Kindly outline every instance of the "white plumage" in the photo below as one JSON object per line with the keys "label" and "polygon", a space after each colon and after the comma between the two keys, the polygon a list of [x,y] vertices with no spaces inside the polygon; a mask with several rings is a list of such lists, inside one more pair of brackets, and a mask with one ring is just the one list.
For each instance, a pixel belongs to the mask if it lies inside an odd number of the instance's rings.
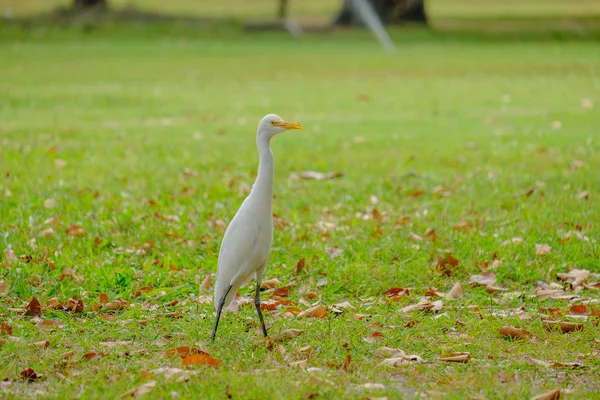
{"label": "white plumage", "polygon": [[264,335],[268,336],[260,307],[260,286],[270,253],[273,238],[272,200],[273,188],[274,159],[270,146],[271,138],[290,129],[303,129],[301,124],[286,122],[275,114],[269,114],[262,119],[258,125],[256,139],[259,155],[259,162],[257,178],[249,195],[244,201],[230,223],[224,235],[219,254],[218,265],[218,276],[215,286],[214,301],[217,314],[212,336],[214,340],[220,317],[223,308],[229,305],[237,290],[255,276],[257,283],[255,297],[255,304]]}

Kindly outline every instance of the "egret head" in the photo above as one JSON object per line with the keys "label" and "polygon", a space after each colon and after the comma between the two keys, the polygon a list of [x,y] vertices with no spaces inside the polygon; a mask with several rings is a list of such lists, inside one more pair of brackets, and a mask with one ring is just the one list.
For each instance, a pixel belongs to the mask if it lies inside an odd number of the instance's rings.
{"label": "egret head", "polygon": [[262,119],[258,125],[257,136],[264,136],[270,139],[271,138],[276,135],[291,129],[303,129],[302,125],[297,123],[287,122],[277,115],[273,114],[268,114]]}

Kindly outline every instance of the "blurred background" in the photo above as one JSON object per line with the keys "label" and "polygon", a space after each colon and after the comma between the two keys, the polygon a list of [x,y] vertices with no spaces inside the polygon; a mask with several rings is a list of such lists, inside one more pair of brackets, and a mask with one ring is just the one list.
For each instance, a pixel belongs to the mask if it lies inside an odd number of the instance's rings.
{"label": "blurred background", "polygon": [[[359,19],[352,11],[353,0],[202,0],[48,0],[0,0],[0,8],[7,19],[28,17],[55,12],[64,13],[70,10],[103,12],[106,17],[107,8],[115,16],[133,16],[135,10],[138,15],[172,17],[178,16],[187,18],[236,20],[249,23],[278,21],[282,15],[292,18],[303,27],[321,27],[333,24],[359,24]],[[477,28],[484,29],[515,29],[522,28],[583,30],[595,27],[600,12],[600,2],[596,0],[531,0],[527,1],[513,0],[367,0],[384,23],[399,24],[409,22],[426,24],[437,29]]]}

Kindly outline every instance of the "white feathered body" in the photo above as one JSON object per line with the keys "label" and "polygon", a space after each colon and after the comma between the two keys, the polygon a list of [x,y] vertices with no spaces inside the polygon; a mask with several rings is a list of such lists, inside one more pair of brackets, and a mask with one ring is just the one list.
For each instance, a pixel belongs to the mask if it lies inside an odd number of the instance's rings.
{"label": "white feathered body", "polygon": [[273,238],[273,222],[270,206],[268,214],[264,212],[264,206],[260,206],[260,200],[256,193],[251,193],[245,200],[227,228],[220,249],[218,263],[218,276],[215,288],[214,302],[215,308],[231,283],[232,287],[225,301],[226,308],[235,296],[237,290],[255,277],[260,281],[269,257]]}
{"label": "white feathered body", "polygon": [[270,254],[273,236],[272,200],[274,159],[268,140],[257,139],[260,156],[258,172],[256,180],[249,195],[242,204],[227,228],[219,252],[217,281],[215,285],[214,300],[216,310],[229,285],[233,285],[223,305],[227,307],[235,296],[237,290],[254,277],[260,283]]}

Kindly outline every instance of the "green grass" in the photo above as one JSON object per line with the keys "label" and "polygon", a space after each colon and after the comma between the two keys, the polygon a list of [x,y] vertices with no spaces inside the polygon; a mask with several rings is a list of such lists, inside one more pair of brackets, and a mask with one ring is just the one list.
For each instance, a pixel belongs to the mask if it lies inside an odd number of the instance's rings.
{"label": "green grass", "polygon": [[[568,300],[537,300],[533,286],[538,279],[557,283],[556,274],[575,267],[600,273],[598,241],[600,54],[594,41],[504,40],[414,32],[394,32],[401,51],[396,56],[385,55],[366,33],[340,33],[293,40],[286,35],[156,31],[133,27],[102,28],[85,33],[47,28],[28,31],[5,26],[1,43],[0,114],[0,248],[11,248],[19,259],[0,270],[10,289],[0,300],[0,317],[14,332],[0,337],[2,393],[6,398],[39,397],[113,398],[154,378],[158,384],[147,398],[170,398],[174,391],[184,398],[288,398],[475,398],[522,399],[553,388],[567,389],[567,398],[599,398],[597,378],[600,369],[598,317],[589,317],[582,332],[563,334],[542,329],[540,307],[570,308]],[[284,319],[280,310],[267,313],[271,336],[293,327],[305,333],[282,344],[293,361],[306,358],[296,351],[309,344],[315,352],[306,369],[291,369],[280,352],[261,343],[252,306],[224,315],[216,342],[208,341],[214,319],[212,303],[198,303],[198,297],[212,294],[199,286],[208,274],[215,274],[222,231],[215,226],[218,220],[229,222],[254,178],[257,160],[254,138],[256,122],[269,111],[305,124],[305,131],[278,136],[272,144],[276,159],[274,212],[286,223],[276,229],[274,246],[266,276],[291,286],[289,299],[302,309],[308,308],[304,293],[317,292],[324,307],[347,300],[358,309],[322,319]],[[195,374],[186,384],[143,373],[163,366],[183,368],[181,359],[164,357],[166,349],[201,344],[224,365],[217,368],[194,367]],[[64,302],[75,294],[86,304],[82,314],[43,309],[42,319],[60,320],[65,326],[41,331],[19,310],[35,296],[44,305],[53,296]],[[432,286],[445,293],[460,279],[466,296],[445,303],[440,313],[401,313],[400,308],[418,302]],[[498,259],[498,284],[522,295],[508,298],[466,284],[470,276],[480,272],[478,263]],[[383,367],[373,353],[381,346],[397,347],[428,362]],[[345,175],[333,181],[301,181],[289,176],[303,170],[338,171]],[[514,324],[536,335],[534,342],[505,340],[496,330]],[[97,310],[101,293],[130,302],[124,310],[111,313]],[[432,263],[448,250],[460,261],[450,276],[442,275]],[[410,296],[396,303],[381,301],[384,291],[393,287],[410,288]],[[463,351],[474,357],[467,365],[437,361],[440,355]],[[533,366],[531,359],[585,364],[579,369]],[[28,366],[46,379],[26,384],[18,376]],[[412,242],[410,232],[421,235],[429,228],[435,229],[437,241]],[[561,242],[566,233],[577,228],[590,239]],[[66,230],[73,223],[85,229],[84,237],[68,236]],[[583,301],[598,301],[598,290],[579,291]],[[385,217],[381,222],[360,217],[375,208]],[[551,255],[536,255],[535,244],[552,245]],[[337,246],[345,250],[341,256],[331,260],[326,249]],[[61,277],[66,267],[73,269],[83,282]],[[90,352],[105,352],[107,356],[89,361],[81,357]],[[378,344],[364,341],[375,331],[383,333]],[[462,221],[475,225],[465,232],[453,228]],[[349,354],[352,359],[348,372],[338,368]],[[450,189],[449,197],[435,195],[439,185]],[[30,345],[43,339],[51,343],[45,350]],[[515,236],[524,238],[521,244],[501,245]],[[522,320],[513,314],[521,306],[529,314]],[[100,344],[113,341],[131,341],[114,348]],[[296,262],[306,259],[305,269],[296,275]],[[353,313],[369,314],[370,320],[353,320]],[[323,236],[322,222],[336,226]],[[55,208],[44,207],[46,198],[56,200]],[[73,358],[64,362],[60,355],[73,351]],[[365,382],[384,385],[374,389],[364,388]],[[179,311],[180,318],[170,318],[166,313]],[[315,285],[326,276],[326,286]],[[41,235],[51,226],[53,235]],[[577,198],[585,190],[590,198]]]}

